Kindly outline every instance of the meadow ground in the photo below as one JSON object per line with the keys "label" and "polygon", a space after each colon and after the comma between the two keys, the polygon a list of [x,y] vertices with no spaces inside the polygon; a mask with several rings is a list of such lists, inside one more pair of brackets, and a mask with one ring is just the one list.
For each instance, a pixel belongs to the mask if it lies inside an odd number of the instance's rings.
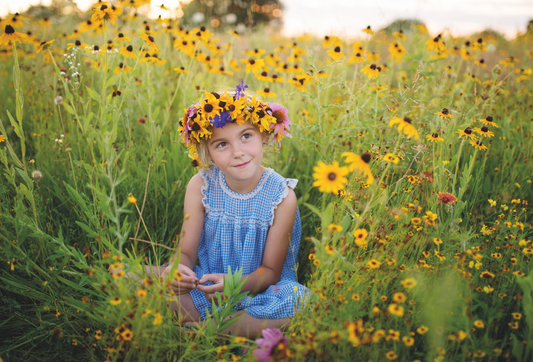
{"label": "meadow ground", "polygon": [[[188,181],[197,171],[178,131],[185,109],[210,92],[232,91],[242,79],[264,102],[280,102],[289,109],[292,138],[268,147],[268,165],[286,177],[298,178],[297,196],[304,231],[298,257],[298,280],[313,291],[313,303],[298,311],[286,333],[269,352],[273,360],[322,361],[360,360],[365,361],[529,361],[533,356],[533,274],[529,269],[533,252],[531,211],[533,134],[532,31],[509,41],[489,32],[465,38],[431,37],[423,26],[374,33],[369,27],[366,39],[317,38],[305,35],[289,40],[260,28],[242,35],[205,28],[181,29],[177,21],[153,20],[134,15],[132,7],[99,7],[82,21],[70,16],[48,20],[15,16],[1,21],[0,54],[0,158],[3,176],[0,182],[0,360],[148,361],[245,360],[253,358],[251,352],[243,356],[237,347],[255,342],[221,334],[221,316],[216,314],[210,327],[192,331],[176,328],[180,319],[164,306],[171,297],[162,291],[169,281],[146,283],[140,289],[119,274],[109,275],[109,267],[127,272],[143,264],[163,264],[175,252],[183,219],[183,194]],[[229,295],[239,294],[239,273],[228,278]]]}

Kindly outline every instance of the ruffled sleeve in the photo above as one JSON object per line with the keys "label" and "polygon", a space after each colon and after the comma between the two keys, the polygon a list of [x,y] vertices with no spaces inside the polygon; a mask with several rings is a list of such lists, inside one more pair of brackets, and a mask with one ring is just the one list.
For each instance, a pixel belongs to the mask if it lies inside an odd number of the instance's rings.
{"label": "ruffled sleeve", "polygon": [[[211,210],[210,206],[208,202],[209,188],[209,177],[206,171],[202,168],[200,168],[199,173],[200,176],[203,180],[204,184],[201,188],[201,192],[203,196],[202,199],[202,203],[205,209],[206,214],[207,213]],[[211,172],[213,171],[208,171]]]}
{"label": "ruffled sleeve", "polygon": [[291,179],[287,178],[282,181],[282,186],[281,190],[276,199],[272,202],[271,213],[271,218],[268,226],[272,226],[273,224],[274,219],[275,211],[284,198],[288,195],[289,191],[289,188],[294,189],[295,189],[296,186],[298,181],[297,179]]}

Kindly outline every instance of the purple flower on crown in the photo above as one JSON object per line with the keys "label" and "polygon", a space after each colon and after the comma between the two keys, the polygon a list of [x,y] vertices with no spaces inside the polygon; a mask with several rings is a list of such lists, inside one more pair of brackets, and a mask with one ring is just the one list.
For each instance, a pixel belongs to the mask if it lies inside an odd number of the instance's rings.
{"label": "purple flower on crown", "polygon": [[244,83],[244,80],[243,80],[236,86],[235,93],[235,99],[238,100],[241,98],[246,96],[245,91],[248,87],[249,86]]}
{"label": "purple flower on crown", "polygon": [[258,349],[254,349],[252,353],[256,359],[260,362],[266,362],[271,360],[273,353],[275,353],[275,349],[279,344],[283,344],[284,347],[286,347],[288,343],[288,339],[284,336],[280,329],[272,329],[268,328],[262,330],[262,334],[263,338],[257,339],[256,342],[258,346]]}
{"label": "purple flower on crown", "polygon": [[210,117],[210,122],[213,126],[217,128],[221,128],[225,126],[228,120],[230,113],[229,111],[225,111],[227,112],[223,112],[219,115],[215,115],[215,117]]}

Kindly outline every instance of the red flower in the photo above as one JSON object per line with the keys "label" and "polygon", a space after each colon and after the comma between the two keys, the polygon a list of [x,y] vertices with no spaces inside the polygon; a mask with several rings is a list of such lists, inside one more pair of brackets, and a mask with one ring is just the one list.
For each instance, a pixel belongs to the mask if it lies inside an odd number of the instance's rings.
{"label": "red flower", "polygon": [[147,120],[143,118],[139,118],[138,121],[140,123],[144,124],[146,121]]}
{"label": "red flower", "polygon": [[455,196],[454,196],[448,193],[443,193],[439,192],[438,194],[439,200],[436,202],[438,203],[442,202],[444,204],[450,204],[458,200],[457,199]]}

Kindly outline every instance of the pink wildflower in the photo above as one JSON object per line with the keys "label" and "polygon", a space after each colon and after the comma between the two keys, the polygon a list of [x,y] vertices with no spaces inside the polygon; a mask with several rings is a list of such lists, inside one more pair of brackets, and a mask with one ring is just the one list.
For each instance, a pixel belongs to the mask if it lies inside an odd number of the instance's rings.
{"label": "pink wildflower", "polygon": [[253,350],[253,354],[256,359],[260,362],[266,362],[270,360],[273,356],[272,355],[273,351],[279,344],[283,344],[283,347],[287,346],[288,340],[283,334],[280,329],[272,329],[268,328],[262,330],[262,334],[263,338],[257,339],[256,341],[258,348]]}

